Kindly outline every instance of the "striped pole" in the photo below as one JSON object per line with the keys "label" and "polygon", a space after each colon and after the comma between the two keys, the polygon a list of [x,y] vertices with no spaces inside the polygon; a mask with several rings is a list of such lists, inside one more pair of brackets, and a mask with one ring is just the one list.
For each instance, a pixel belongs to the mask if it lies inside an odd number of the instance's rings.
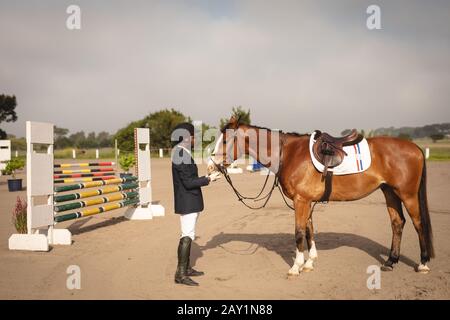
{"label": "striped pole", "polygon": [[58,195],[54,197],[54,202],[56,203],[75,200],[106,194],[138,188],[138,183],[126,183],[120,185],[108,187],[102,188],[104,189],[99,189],[83,192],[68,194],[62,195]]}
{"label": "striped pole", "polygon": [[54,175],[54,179],[58,179],[77,178],[96,177],[102,177],[111,176],[115,176],[115,172],[101,172],[99,173],[87,173],[67,174],[60,174]]}
{"label": "striped pole", "polygon": [[99,149],[96,149],[96,159],[99,159]]}
{"label": "striped pole", "polygon": [[72,155],[73,159],[76,159],[76,151],[74,148],[72,151]]}
{"label": "striped pole", "polygon": [[126,206],[137,204],[139,203],[139,198],[132,198],[134,199],[129,199],[119,202],[110,204],[100,207],[88,209],[81,211],[62,215],[53,217],[56,223],[70,220],[75,219],[82,217],[93,215],[109,211],[125,207]]}
{"label": "striped pole", "polygon": [[60,205],[54,206],[54,211],[59,212],[77,209],[95,205],[117,201],[127,199],[132,199],[138,197],[139,193],[137,192],[122,192],[109,196],[107,196],[89,200]]}
{"label": "striped pole", "polygon": [[102,172],[107,172],[114,171],[114,169],[110,167],[106,168],[101,168],[87,169],[69,170],[57,170],[53,172],[56,174],[68,174],[83,173]]}
{"label": "striped pole", "polygon": [[87,163],[68,163],[58,164],[54,164],[54,168],[63,168],[82,167],[103,166],[114,166],[115,164],[115,162],[89,162]]}
{"label": "striped pole", "polygon": [[[130,176],[130,177],[121,178],[117,178],[113,176],[112,175],[112,179],[108,180],[101,179],[99,180],[90,180],[86,182],[75,184],[62,186],[54,188],[54,192],[63,192],[76,190],[89,188],[98,187],[106,185],[111,185],[135,181],[137,180],[137,177]],[[88,179],[100,179],[98,178],[85,178]],[[73,179],[65,179],[68,180],[75,180]]]}
{"label": "striped pole", "polygon": [[86,173],[97,172],[101,172],[114,171],[114,169],[112,168],[98,168],[94,169],[87,169],[69,170],[57,170],[52,173],[62,173],[66,174],[79,173]]}
{"label": "striped pole", "polygon": [[93,177],[75,178],[70,178],[58,179],[54,180],[54,184],[72,183],[85,182],[89,182],[107,180],[111,180],[116,178],[116,176],[112,175],[110,176]]}

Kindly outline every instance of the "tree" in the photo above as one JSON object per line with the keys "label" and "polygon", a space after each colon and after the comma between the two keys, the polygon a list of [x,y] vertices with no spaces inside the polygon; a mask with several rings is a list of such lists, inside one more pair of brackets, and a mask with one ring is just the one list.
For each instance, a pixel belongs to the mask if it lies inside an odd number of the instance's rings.
{"label": "tree", "polygon": [[183,122],[191,122],[191,119],[180,112],[175,110],[173,109],[164,109],[150,114],[143,119],[131,123],[126,127],[121,129],[114,135],[118,142],[118,147],[121,151],[128,152],[132,152],[134,149],[134,128],[150,128],[151,148],[171,148],[171,134],[176,125]]}
{"label": "tree", "polygon": [[[14,122],[17,120],[17,116],[15,110],[15,109],[17,105],[16,98],[13,94],[13,96],[8,96],[4,94],[0,95],[0,123],[3,122]],[[0,139],[4,139],[7,137],[7,133],[1,129],[0,130]]]}
{"label": "tree", "polygon": [[400,133],[398,136],[398,138],[405,140],[412,141],[412,140],[411,136],[407,133]]}
{"label": "tree", "polygon": [[62,128],[55,126],[54,129],[54,143],[55,149],[61,149],[66,148],[72,146],[71,142],[67,136],[69,132],[69,130],[64,128]]}
{"label": "tree", "polygon": [[[232,116],[235,116],[236,119],[239,119],[239,123],[250,125],[251,123],[250,113],[250,109],[249,108],[246,112],[242,107],[243,106],[239,106],[237,107],[233,107],[232,110]],[[220,126],[218,127],[222,128],[228,123],[229,119],[230,118],[222,118],[220,121]]]}
{"label": "tree", "polygon": [[54,129],[54,135],[55,139],[59,139],[58,138],[67,136],[68,132],[69,134],[69,129],[63,128],[62,128],[55,126]]}
{"label": "tree", "polygon": [[64,128],[56,127],[56,125],[54,130],[55,142],[55,149],[61,149],[70,147],[81,148],[104,148],[113,146],[113,137],[107,132],[101,132],[97,134],[95,132],[91,132],[86,136],[85,132],[83,131],[72,134],[68,137],[69,130]]}
{"label": "tree", "polygon": [[113,145],[113,137],[107,132],[103,131],[99,133],[98,133],[96,137],[96,140],[98,143],[97,147],[101,148],[112,147]]}
{"label": "tree", "polygon": [[69,140],[71,141],[71,146],[74,147],[78,148],[82,148],[85,146],[83,145],[86,139],[86,136],[84,131],[79,131],[69,136]]}
{"label": "tree", "polygon": [[445,138],[444,134],[434,134],[430,135],[431,140],[432,138],[433,143],[435,143],[439,140],[441,140]]}

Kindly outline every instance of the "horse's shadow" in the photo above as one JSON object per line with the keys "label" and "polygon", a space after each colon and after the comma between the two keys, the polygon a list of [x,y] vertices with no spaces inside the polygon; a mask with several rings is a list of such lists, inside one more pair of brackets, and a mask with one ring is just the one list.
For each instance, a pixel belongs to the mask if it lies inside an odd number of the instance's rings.
{"label": "horse's shadow", "polygon": [[[289,266],[293,263],[293,259],[295,255],[294,235],[286,233],[268,234],[250,234],[228,233],[221,233],[216,235],[203,246],[198,247],[201,251],[205,251],[211,249],[222,246],[227,243],[234,241],[238,241],[250,243],[274,252],[278,254]],[[315,234],[315,241],[320,256],[320,251],[327,250],[333,250],[342,247],[350,247],[358,249],[365,252],[377,260],[381,264],[386,261],[383,255],[388,256],[390,250],[386,247],[368,238],[359,235],[347,233],[323,232]],[[416,263],[409,258],[401,255],[400,261],[411,267],[415,267]]]}

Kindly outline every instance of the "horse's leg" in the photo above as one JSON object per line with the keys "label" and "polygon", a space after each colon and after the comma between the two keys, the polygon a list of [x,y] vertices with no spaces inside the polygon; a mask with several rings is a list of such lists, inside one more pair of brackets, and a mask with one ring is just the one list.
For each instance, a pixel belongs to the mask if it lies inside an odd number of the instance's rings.
{"label": "horse's leg", "polygon": [[393,271],[393,265],[398,262],[400,255],[400,247],[401,243],[402,233],[405,223],[405,219],[403,213],[402,206],[400,198],[396,195],[391,187],[387,185],[382,185],[381,189],[383,192],[385,197],[388,210],[391,221],[392,231],[393,232],[391,248],[388,260],[385,262],[381,268],[384,271]]}
{"label": "horse's leg", "polygon": [[312,271],[314,268],[314,262],[317,258],[318,257],[314,239],[314,232],[313,227],[312,216],[308,219],[307,223],[306,234],[306,240],[308,248],[308,259],[304,265],[303,270],[306,271]]}
{"label": "horse's leg", "polygon": [[295,202],[295,230],[296,252],[296,257],[293,265],[288,272],[289,276],[290,275],[298,276],[305,262],[304,257],[304,240],[306,232],[307,226],[307,222],[309,218],[310,212],[311,201],[307,201],[298,199]]}
{"label": "horse's leg", "polygon": [[430,254],[427,250],[427,246],[426,239],[423,228],[421,219],[420,210],[419,198],[417,194],[416,195],[403,197],[405,196],[400,195],[407,210],[411,218],[417,233],[418,233],[421,255],[421,264],[417,267],[417,271],[423,273],[427,273],[431,270],[427,265],[427,263],[430,259]]}

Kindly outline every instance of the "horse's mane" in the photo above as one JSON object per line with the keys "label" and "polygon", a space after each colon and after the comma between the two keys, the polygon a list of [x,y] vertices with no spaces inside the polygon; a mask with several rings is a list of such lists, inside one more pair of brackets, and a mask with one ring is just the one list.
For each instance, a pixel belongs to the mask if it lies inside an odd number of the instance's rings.
{"label": "horse's mane", "polygon": [[[285,132],[281,130],[280,129],[280,133],[281,133],[297,137],[310,136],[310,134],[306,133],[301,134],[297,132]],[[271,131],[273,131],[274,130],[267,127],[266,127],[254,125],[248,124],[250,125],[243,124],[241,125],[245,125],[249,127],[257,129],[261,129]],[[231,124],[229,123],[227,123],[221,130],[222,133],[226,132],[224,131],[230,128]],[[238,123],[238,126],[242,124],[241,123]]]}

